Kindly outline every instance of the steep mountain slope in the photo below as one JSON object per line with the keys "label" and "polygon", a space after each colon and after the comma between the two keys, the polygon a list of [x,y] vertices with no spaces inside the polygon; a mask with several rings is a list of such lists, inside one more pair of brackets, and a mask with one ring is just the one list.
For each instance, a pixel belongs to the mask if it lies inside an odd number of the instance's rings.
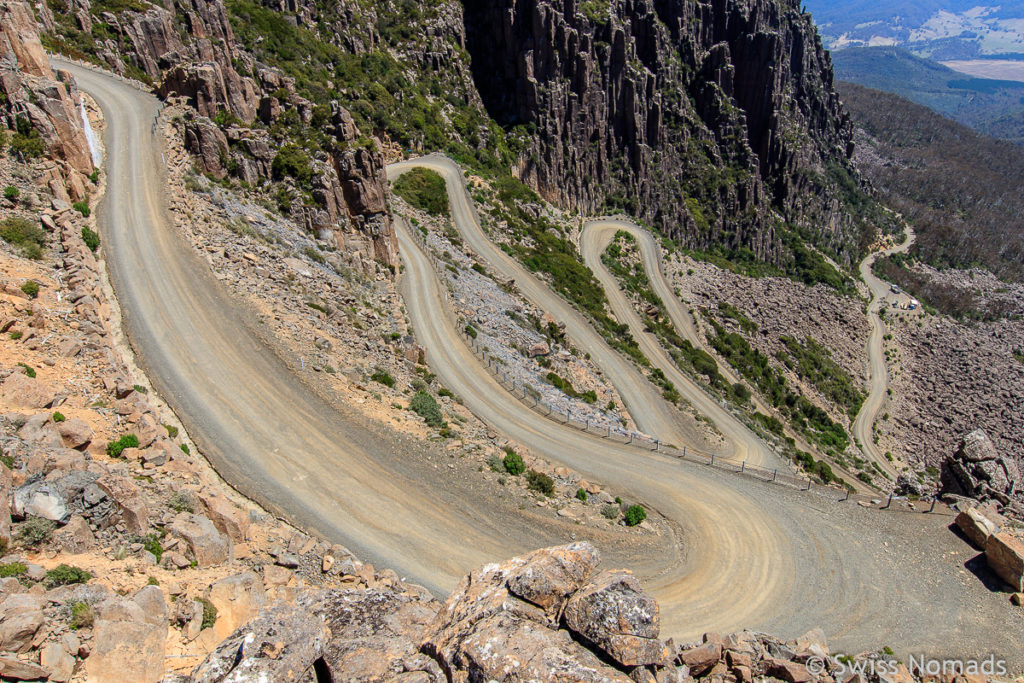
{"label": "steep mountain slope", "polygon": [[750,249],[758,258],[784,263],[792,257],[784,246],[791,227],[801,229],[804,237],[824,246],[848,264],[860,237],[844,209],[839,188],[850,180],[850,127],[832,85],[830,64],[808,15],[801,13],[797,2],[777,1],[728,5],[680,1],[647,3],[621,0],[609,3],[535,1],[512,3],[465,2],[467,41],[477,86],[489,113],[502,125],[519,127],[529,133],[528,154],[519,157],[519,173],[545,197],[584,212],[624,209],[692,248]]}
{"label": "steep mountain slope", "polygon": [[836,78],[899,95],[954,119],[985,134],[1019,143],[1024,142],[1024,83],[970,77],[940,64],[917,56],[903,49],[891,47],[870,47],[866,48],[849,48],[833,53]]}
{"label": "steep mountain slope", "polygon": [[1015,145],[985,137],[926,108],[896,96],[845,83],[841,85],[842,94],[864,136],[859,142],[857,160],[885,202],[913,222],[919,238],[912,252],[937,267],[967,268],[980,265],[1006,280],[1024,280],[1024,206],[1019,190],[1024,182],[1024,150]]}
{"label": "steep mountain slope", "polygon": [[381,162],[407,151],[443,151],[487,177],[515,174],[556,204],[583,211],[626,210],[687,246],[743,260],[765,260],[793,273],[801,268],[800,242],[811,241],[846,267],[870,241],[874,221],[849,158],[851,129],[832,84],[830,63],[811,22],[795,0],[761,0],[728,6],[691,0],[584,2],[574,0],[486,3],[473,0],[421,3],[399,0],[372,3],[305,1],[277,9],[244,0],[180,0],[164,8],[137,1],[120,3],[52,0],[39,13],[54,49],[83,55],[155,83],[163,96],[185,96],[197,110],[197,119],[186,123],[203,171],[263,188],[263,197],[287,212],[302,215],[309,228],[343,242],[360,236],[379,260],[394,266],[393,242],[379,179]]}

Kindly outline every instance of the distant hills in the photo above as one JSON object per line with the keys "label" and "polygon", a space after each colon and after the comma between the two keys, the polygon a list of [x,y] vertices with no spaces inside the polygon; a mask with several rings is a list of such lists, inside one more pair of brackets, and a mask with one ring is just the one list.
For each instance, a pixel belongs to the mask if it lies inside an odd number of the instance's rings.
{"label": "distant hills", "polygon": [[827,47],[834,50],[862,46],[902,46],[918,55],[941,61],[997,56],[1024,60],[1024,2],[1004,2],[987,5],[975,0],[892,0],[888,2],[873,0],[806,0],[805,5],[818,25]]}
{"label": "distant hills", "polygon": [[833,52],[832,56],[837,79],[897,94],[949,117],[990,136],[1024,144],[1024,82],[975,78],[952,70],[940,64],[917,56],[904,49],[889,47],[866,48],[848,48]]}

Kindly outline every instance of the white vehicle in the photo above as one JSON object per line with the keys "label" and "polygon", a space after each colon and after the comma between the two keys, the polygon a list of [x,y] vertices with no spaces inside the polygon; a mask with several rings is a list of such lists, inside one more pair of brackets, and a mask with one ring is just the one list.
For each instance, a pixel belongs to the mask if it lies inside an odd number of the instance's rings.
{"label": "white vehicle", "polygon": [[895,284],[891,284],[891,291],[894,293],[898,294],[902,291],[899,285]]}

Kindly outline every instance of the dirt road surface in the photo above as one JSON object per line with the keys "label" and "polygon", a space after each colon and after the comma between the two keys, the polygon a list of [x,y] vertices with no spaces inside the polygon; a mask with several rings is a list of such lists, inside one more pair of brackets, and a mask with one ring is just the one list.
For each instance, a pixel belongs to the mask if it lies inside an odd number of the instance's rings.
{"label": "dirt road surface", "polygon": [[[382,563],[441,594],[471,567],[576,534],[571,525],[548,528],[475,493],[472,486],[457,486],[432,473],[436,469],[409,454],[419,446],[397,438],[324,401],[301,382],[293,362],[280,359],[261,341],[255,323],[233,302],[173,228],[165,205],[158,139],[150,130],[158,106],[156,100],[109,76],[61,63],[100,104],[107,120],[108,192],[98,211],[106,258],[130,339],[151,381],[179,416],[199,446],[229,483],[303,527],[348,545],[365,558]],[[652,454],[645,455],[551,423],[526,409],[492,381],[452,327],[436,276],[406,231],[401,238],[407,306],[435,371],[485,421],[555,462],[562,462],[641,501],[670,521],[671,534],[631,556],[628,544],[597,538],[610,566],[632,566],[662,603],[663,635],[689,639],[708,629],[758,628],[791,637],[821,625],[837,648],[858,649],[890,644],[900,653],[919,652],[964,656],[995,651],[1022,668],[1024,620],[1000,594],[990,592],[963,566],[974,554],[946,528],[948,517],[864,510],[827,494],[801,493]],[[447,176],[458,223],[466,222],[468,200],[461,179]]]}

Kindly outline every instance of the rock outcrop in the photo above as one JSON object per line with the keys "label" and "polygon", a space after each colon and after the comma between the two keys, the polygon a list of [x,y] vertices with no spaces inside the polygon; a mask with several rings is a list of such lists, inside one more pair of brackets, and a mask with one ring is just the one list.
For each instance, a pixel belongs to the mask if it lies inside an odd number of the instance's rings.
{"label": "rock outcrop", "polygon": [[993,501],[1002,506],[1018,507],[1023,482],[1017,462],[998,453],[984,430],[975,430],[965,436],[957,452],[943,462],[941,473],[942,492],[971,498],[981,501]]}
{"label": "rock outcrop", "polygon": [[27,140],[37,139],[46,155],[60,163],[63,180],[70,194],[82,194],[83,176],[93,172],[92,160],[81,117],[80,98],[72,78],[65,72],[53,72],[41,43],[32,9],[25,2],[0,2],[0,92],[4,97],[0,112],[8,127]]}
{"label": "rock outcrop", "polygon": [[852,129],[832,84],[831,64],[810,19],[795,0],[731,3],[614,1],[610,3],[575,3],[542,0],[491,2],[464,2],[467,41],[475,82],[489,113],[504,125],[523,127],[530,153],[521,160],[519,174],[552,202],[591,214],[604,208],[626,209],[692,247],[750,248],[760,258],[783,258],[770,207],[849,260],[859,236],[839,206],[840,195],[830,174],[849,175]]}

